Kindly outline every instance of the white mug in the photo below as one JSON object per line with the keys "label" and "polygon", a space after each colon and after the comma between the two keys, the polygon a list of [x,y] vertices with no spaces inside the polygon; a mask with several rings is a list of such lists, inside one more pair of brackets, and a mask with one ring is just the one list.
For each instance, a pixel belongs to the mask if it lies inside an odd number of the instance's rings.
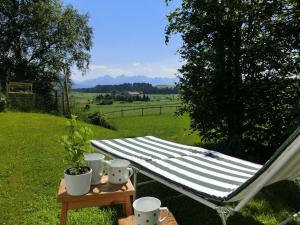
{"label": "white mug", "polygon": [[169,211],[167,207],[161,207],[161,202],[159,199],[152,197],[144,197],[138,199],[133,202],[134,213],[135,219],[135,224],[138,225],[158,225],[165,220],[168,216],[164,217],[165,218],[160,218],[160,211],[163,210],[167,211],[169,215]]}
{"label": "white mug", "polygon": [[91,185],[95,185],[100,183],[102,175],[103,175],[103,168],[104,160],[105,156],[99,153],[85,153],[84,156],[87,166],[90,166],[88,167],[92,168],[92,176]]}
{"label": "white mug", "polygon": [[129,168],[130,163],[128,160],[118,159],[114,159],[110,161],[106,161],[106,162],[108,165],[108,181],[112,184],[122,184],[127,183],[129,178],[133,175],[133,169],[131,168]]}

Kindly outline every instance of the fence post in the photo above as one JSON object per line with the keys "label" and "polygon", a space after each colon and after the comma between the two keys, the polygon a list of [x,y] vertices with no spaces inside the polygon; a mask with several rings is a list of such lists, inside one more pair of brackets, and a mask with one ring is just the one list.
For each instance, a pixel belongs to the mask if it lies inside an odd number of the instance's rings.
{"label": "fence post", "polygon": [[160,113],[159,113],[161,116],[162,112],[162,106],[160,106]]}
{"label": "fence post", "polygon": [[141,108],[142,112],[141,116],[143,117],[144,112],[144,108]]}
{"label": "fence post", "polygon": [[64,93],[62,88],[61,92],[61,96],[62,106],[62,114],[65,114],[65,108],[64,97]]}
{"label": "fence post", "polygon": [[55,106],[57,111],[59,111],[59,110],[58,106],[59,108],[58,103],[58,92],[56,89],[54,93],[55,93]]}
{"label": "fence post", "polygon": [[124,113],[122,108],[121,111],[121,117],[124,117]]}

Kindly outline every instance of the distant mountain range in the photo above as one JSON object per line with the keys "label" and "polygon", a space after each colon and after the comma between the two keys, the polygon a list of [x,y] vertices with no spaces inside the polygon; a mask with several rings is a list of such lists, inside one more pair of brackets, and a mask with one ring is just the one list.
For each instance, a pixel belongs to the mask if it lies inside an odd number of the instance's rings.
{"label": "distant mountain range", "polygon": [[165,85],[174,86],[177,81],[178,83],[178,78],[174,78],[156,77],[149,77],[142,75],[131,76],[121,75],[116,77],[108,76],[110,75],[106,75],[93,79],[91,79],[79,82],[80,81],[73,81],[72,89],[83,88],[87,88],[94,87],[97,85],[114,85],[128,83],[149,83],[153,85],[153,86],[160,85]]}

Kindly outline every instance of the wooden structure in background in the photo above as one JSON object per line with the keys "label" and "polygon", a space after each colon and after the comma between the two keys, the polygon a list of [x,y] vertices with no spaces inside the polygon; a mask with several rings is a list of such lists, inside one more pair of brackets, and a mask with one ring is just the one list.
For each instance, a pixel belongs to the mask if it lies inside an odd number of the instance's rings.
{"label": "wooden structure in background", "polygon": [[29,110],[34,108],[36,100],[36,96],[33,92],[33,84],[31,83],[17,82],[7,82],[6,85],[6,95],[8,103],[11,107],[15,108],[19,108],[25,110]]}
{"label": "wooden structure in background", "polygon": [[130,180],[125,184],[117,185],[113,185],[108,182],[108,176],[103,176],[101,180],[100,184],[91,186],[90,190],[87,194],[80,196],[72,196],[67,193],[64,179],[62,179],[60,185],[59,190],[57,195],[57,199],[61,204],[61,214],[60,225],[65,225],[67,221],[67,213],[69,209],[74,209],[90,207],[109,205],[117,204],[121,204],[123,208],[123,216],[128,216],[133,214],[132,209],[131,198],[135,192],[135,190]]}
{"label": "wooden structure in background", "polygon": [[32,83],[13,82],[8,82],[6,85],[6,94],[16,94],[14,93],[21,94],[29,94],[29,95],[33,94],[33,87]]}

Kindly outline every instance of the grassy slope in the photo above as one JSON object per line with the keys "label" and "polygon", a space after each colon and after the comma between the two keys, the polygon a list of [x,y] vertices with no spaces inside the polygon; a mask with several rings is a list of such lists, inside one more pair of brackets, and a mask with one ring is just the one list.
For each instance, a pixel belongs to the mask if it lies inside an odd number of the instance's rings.
{"label": "grassy slope", "polygon": [[[1,151],[0,164],[0,224],[57,224],[60,210],[55,198],[60,179],[63,175],[64,166],[61,161],[64,153],[62,148],[58,142],[59,137],[63,135],[66,122],[64,118],[40,114],[8,113],[0,113],[0,146]],[[86,224],[86,219],[90,218],[100,221],[98,224],[110,224],[103,221],[110,219],[105,215],[94,211],[86,210],[87,216],[83,216],[84,212],[80,214],[70,214],[70,216],[76,217],[76,220],[70,219],[71,224]],[[92,126],[97,138],[106,138],[115,136],[115,132]]]}
{"label": "grassy slope", "polygon": [[[57,140],[64,132],[66,119],[43,114],[23,113],[0,113],[0,148],[1,152],[0,161],[0,224],[57,224],[60,210],[55,198],[59,181],[63,174],[64,165],[62,164],[63,150]],[[290,183],[281,183],[266,189],[244,209],[242,215],[236,215],[230,220],[230,224],[235,225],[245,224],[249,225],[272,224],[288,215],[292,210],[299,210],[300,192],[296,186]],[[189,121],[187,117],[176,119],[170,116],[159,116],[119,118],[112,121],[117,127],[119,131],[111,131],[90,125],[97,139],[144,135],[154,135],[171,140],[189,144],[195,143],[199,139],[194,135],[188,136],[187,130]],[[138,195],[153,195],[162,199],[163,204],[169,207],[173,212],[181,225],[211,225],[219,224],[219,219],[213,211],[186,197],[170,198],[175,192],[156,183],[150,186],[139,189]],[[95,208],[76,211],[70,211],[68,224],[96,224],[107,225],[112,223],[110,219],[112,212],[104,212]]]}

